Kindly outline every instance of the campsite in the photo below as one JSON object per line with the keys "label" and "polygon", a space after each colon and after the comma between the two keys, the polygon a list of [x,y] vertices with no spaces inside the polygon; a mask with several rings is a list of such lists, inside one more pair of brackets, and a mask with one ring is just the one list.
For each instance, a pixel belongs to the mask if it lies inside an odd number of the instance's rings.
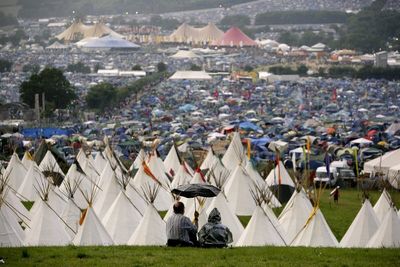
{"label": "campsite", "polygon": [[113,264],[141,266],[369,266],[374,265],[397,266],[400,261],[400,35],[400,4],[394,0],[343,1],[313,0],[245,0],[137,1],[39,0],[34,4],[26,0],[0,2],[0,262],[13,266],[109,266]]}

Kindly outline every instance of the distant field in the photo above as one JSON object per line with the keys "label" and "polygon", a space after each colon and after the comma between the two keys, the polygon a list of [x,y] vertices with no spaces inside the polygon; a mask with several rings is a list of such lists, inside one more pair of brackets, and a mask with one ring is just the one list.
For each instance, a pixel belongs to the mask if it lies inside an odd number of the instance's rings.
{"label": "distant field", "polygon": [[[400,259],[400,249],[349,249],[277,247],[245,248],[213,249],[201,249],[154,247],[132,247],[126,246],[104,247],[80,247],[69,246],[65,247],[58,247],[0,248],[0,257],[4,257],[7,265],[14,266],[109,266],[113,265],[128,266],[372,266],[378,264],[382,266],[398,266]],[[320,202],[321,209],[328,223],[336,237],[340,240],[350,225],[361,206],[361,193],[354,189],[341,190],[339,205],[334,204],[329,198],[330,189],[326,189],[323,193]],[[400,193],[396,191],[389,191],[398,208],[400,205]],[[380,192],[374,191],[369,193],[372,205],[379,199]],[[243,224],[247,224],[250,217],[244,216],[240,218]]]}

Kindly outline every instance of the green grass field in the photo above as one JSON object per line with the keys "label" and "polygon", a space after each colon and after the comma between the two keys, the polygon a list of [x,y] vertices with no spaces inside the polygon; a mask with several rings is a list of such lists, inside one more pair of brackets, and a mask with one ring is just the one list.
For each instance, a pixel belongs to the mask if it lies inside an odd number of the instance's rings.
{"label": "green grass field", "polygon": [[[241,248],[215,249],[176,248],[156,247],[133,247],[125,246],[103,247],[80,247],[69,246],[61,247],[0,248],[0,256],[5,258],[6,264],[12,266],[110,266],[114,265],[127,266],[372,266],[378,264],[382,266],[398,266],[400,262],[400,249],[356,249],[312,248],[279,247]],[[320,200],[321,209],[336,237],[340,240],[353,220],[361,206],[361,194],[356,190],[342,190],[338,206],[329,199],[329,190],[324,191]],[[398,208],[400,204],[400,192],[391,191],[390,193]],[[373,205],[379,199],[380,192],[370,192],[370,198]],[[241,217],[242,224],[246,224],[251,217]]]}

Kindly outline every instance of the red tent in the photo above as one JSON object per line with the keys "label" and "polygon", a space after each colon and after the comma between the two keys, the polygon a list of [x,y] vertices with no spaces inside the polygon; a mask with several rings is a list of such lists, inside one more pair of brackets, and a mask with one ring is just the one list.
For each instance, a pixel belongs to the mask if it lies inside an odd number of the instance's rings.
{"label": "red tent", "polygon": [[236,47],[257,46],[257,43],[242,32],[239,28],[235,27],[231,27],[224,35],[220,40],[216,41],[215,41],[211,44],[215,46]]}

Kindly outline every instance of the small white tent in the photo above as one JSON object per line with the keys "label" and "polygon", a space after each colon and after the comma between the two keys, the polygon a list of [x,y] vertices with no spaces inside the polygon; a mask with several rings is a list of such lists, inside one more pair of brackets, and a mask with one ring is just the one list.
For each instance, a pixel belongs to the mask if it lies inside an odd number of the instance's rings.
{"label": "small white tent", "polygon": [[152,187],[150,184],[147,188],[143,188],[145,194],[147,198],[150,203],[147,208],[142,219],[134,232],[128,241],[128,245],[139,245],[143,246],[156,245],[166,245],[167,242],[166,225],[165,221],[161,218],[159,214],[153,205],[154,201],[156,198],[159,189],[158,185]]}
{"label": "small white tent", "polygon": [[391,205],[392,201],[390,196],[388,192],[384,189],[380,197],[376,203],[375,204],[373,209],[375,212],[379,221],[382,221],[385,216],[386,216],[387,212],[391,209]]}
{"label": "small white tent", "polygon": [[367,247],[382,248],[380,247],[389,248],[400,248],[400,219],[397,215],[394,208],[391,208],[386,214],[382,222],[378,228],[376,232],[371,238],[367,244]]}
{"label": "small white tent", "polygon": [[375,213],[369,200],[366,199],[363,204],[360,210],[340,242],[341,247],[365,247],[370,239],[374,235],[378,228],[379,223],[380,223]]}
{"label": "small white tent", "polygon": [[268,216],[260,206],[256,206],[253,214],[249,222],[241,236],[238,241],[235,245],[238,246],[285,246],[286,244],[284,240],[271,221]]}
{"label": "small white tent", "polygon": [[292,246],[320,247],[337,247],[339,246],[338,242],[336,238],[333,234],[326,221],[322,213],[318,207],[315,207],[307,222],[291,243]]}

